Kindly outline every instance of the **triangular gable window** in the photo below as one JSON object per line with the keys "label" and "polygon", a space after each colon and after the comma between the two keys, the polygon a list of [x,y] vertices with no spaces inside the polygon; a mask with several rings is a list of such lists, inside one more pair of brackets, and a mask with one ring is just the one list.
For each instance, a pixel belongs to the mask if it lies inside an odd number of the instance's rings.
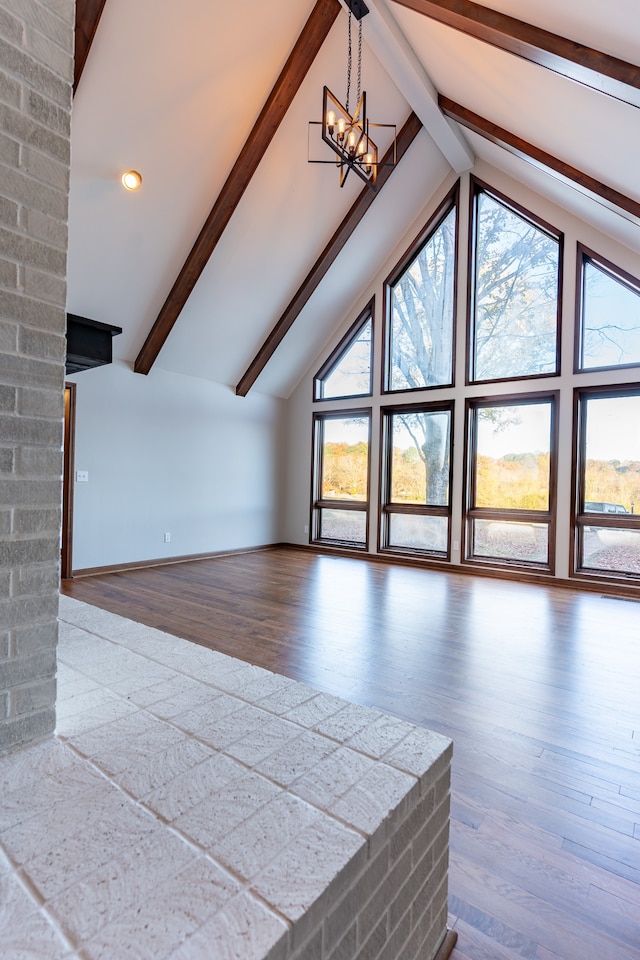
{"label": "triangular gable window", "polygon": [[314,400],[322,400],[372,395],[373,299],[365,309],[314,378]]}
{"label": "triangular gable window", "polygon": [[580,342],[578,370],[636,365],[640,363],[640,284],[630,275],[587,250],[579,245],[579,266],[582,270]]}
{"label": "triangular gable window", "polygon": [[457,186],[433,216],[385,284],[387,317],[385,392],[405,391],[453,385],[457,211]]}
{"label": "triangular gable window", "polygon": [[474,209],[472,273],[471,336],[471,382],[557,375],[559,371],[558,331],[560,310],[562,236],[551,227],[500,195],[491,193],[476,181],[474,188]]}

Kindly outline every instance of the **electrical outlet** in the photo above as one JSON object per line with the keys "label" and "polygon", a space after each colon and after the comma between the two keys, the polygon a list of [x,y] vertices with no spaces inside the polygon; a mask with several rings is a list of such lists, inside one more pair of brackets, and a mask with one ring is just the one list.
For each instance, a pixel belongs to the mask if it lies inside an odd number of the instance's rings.
{"label": "electrical outlet", "polygon": [[88,471],[82,470],[76,470],[76,482],[88,482],[89,478]]}
{"label": "electrical outlet", "polygon": [[164,535],[164,541],[165,543],[169,543],[171,540],[171,533],[169,532],[165,532]]}
{"label": "electrical outlet", "polygon": [[455,540],[453,542],[453,549],[455,550],[459,550],[459,541]]}
{"label": "electrical outlet", "polygon": [[303,532],[306,534],[308,534],[309,530],[308,524],[307,526],[305,523]]}

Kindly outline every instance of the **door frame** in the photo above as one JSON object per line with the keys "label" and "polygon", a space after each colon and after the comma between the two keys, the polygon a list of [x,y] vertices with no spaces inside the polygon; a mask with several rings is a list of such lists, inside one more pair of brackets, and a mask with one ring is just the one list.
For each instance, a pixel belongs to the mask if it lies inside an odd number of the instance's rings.
{"label": "door frame", "polygon": [[75,446],[76,383],[65,382],[64,389],[64,425],[63,448],[63,485],[62,508],[61,551],[61,579],[70,579],[73,575],[72,555],[73,539],[73,513]]}

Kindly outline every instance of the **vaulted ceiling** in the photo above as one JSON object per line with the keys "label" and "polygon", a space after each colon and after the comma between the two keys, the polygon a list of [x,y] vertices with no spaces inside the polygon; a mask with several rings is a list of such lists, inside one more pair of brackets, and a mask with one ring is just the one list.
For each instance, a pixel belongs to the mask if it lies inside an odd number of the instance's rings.
{"label": "vaulted ceiling", "polygon": [[[334,165],[308,164],[308,121],[320,119],[323,84],[344,98],[348,15],[342,0],[246,0],[238,4],[214,0],[77,0],[76,75],[73,117],[68,290],[68,311],[124,328],[113,353],[144,375],[158,367],[226,383],[244,395],[251,388],[285,398],[290,392],[419,212],[447,176],[472,168],[477,157],[503,171],[640,253],[640,33],[636,0],[491,0],[491,7],[466,0],[368,0],[363,25],[363,82],[372,119],[398,125],[400,158],[374,194],[352,175],[340,190]],[[140,170],[144,183],[137,193],[126,193],[119,182],[123,170]]]}

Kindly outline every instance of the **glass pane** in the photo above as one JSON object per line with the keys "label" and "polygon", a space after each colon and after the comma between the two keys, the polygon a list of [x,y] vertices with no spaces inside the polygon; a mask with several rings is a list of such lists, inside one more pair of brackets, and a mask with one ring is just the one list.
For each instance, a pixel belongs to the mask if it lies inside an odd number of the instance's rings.
{"label": "glass pane", "polygon": [[548,528],[546,524],[532,524],[508,521],[477,520],[473,521],[473,556],[548,564]]}
{"label": "glass pane", "polygon": [[390,415],[391,425],[391,484],[390,503],[414,503],[426,505],[447,506],[449,501],[450,423],[449,411],[429,412],[422,411]]}
{"label": "glass pane", "polygon": [[596,527],[584,527],[583,551],[581,567],[623,573],[640,574],[640,534],[637,530]]}
{"label": "glass pane", "polygon": [[479,407],[477,413],[476,500],[474,506],[501,509],[549,510],[551,402],[538,403]]}
{"label": "glass pane", "polygon": [[327,499],[354,500],[366,501],[368,493],[368,456],[369,422],[367,417],[326,418],[323,422],[323,454],[322,458],[323,472],[321,483],[321,499]]}
{"label": "glass pane", "polygon": [[399,514],[390,514],[389,519],[389,539],[388,546],[411,549],[423,550],[447,554],[448,518]]}
{"label": "glass pane", "polygon": [[586,401],[586,450],[584,456],[585,484],[585,511],[606,514],[640,513],[640,394],[613,398],[591,398]]}
{"label": "glass pane", "polygon": [[453,208],[391,290],[391,327],[389,367],[389,389],[393,391],[447,384],[452,383],[452,347],[453,343],[456,209]]}
{"label": "glass pane", "polygon": [[474,380],[487,380],[552,373],[556,371],[556,352],[559,276],[559,244],[556,240],[482,191],[477,198],[477,226],[475,264]]}
{"label": "glass pane", "polygon": [[320,509],[320,526],[319,539],[353,543],[365,545],[366,541],[366,522],[367,514],[363,511],[357,511],[326,509]]}
{"label": "glass pane", "polygon": [[640,294],[594,264],[590,261],[584,261],[582,319],[582,348],[581,369],[625,364],[640,363]]}
{"label": "glass pane", "polygon": [[319,384],[318,399],[328,399],[371,394],[372,340],[372,322],[370,318],[363,327],[356,338],[351,342],[334,368]]}

